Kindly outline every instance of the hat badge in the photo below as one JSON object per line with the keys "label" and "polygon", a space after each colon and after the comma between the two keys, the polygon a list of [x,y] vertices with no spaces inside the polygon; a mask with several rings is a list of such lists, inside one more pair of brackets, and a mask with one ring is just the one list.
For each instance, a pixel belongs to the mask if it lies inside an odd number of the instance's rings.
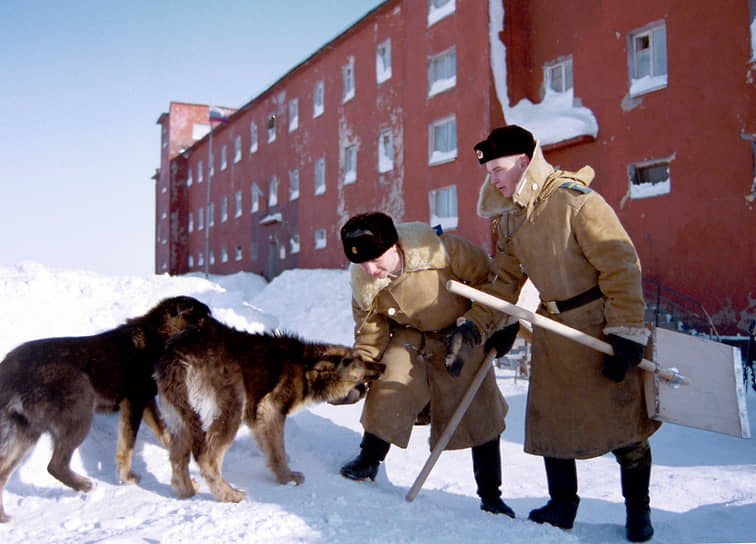
{"label": "hat badge", "polygon": [[476,155],[479,160],[483,158],[484,155],[482,150],[478,149],[477,151],[476,149]]}
{"label": "hat badge", "polygon": [[357,248],[356,246],[352,246],[351,249],[352,254],[356,255],[358,252]]}

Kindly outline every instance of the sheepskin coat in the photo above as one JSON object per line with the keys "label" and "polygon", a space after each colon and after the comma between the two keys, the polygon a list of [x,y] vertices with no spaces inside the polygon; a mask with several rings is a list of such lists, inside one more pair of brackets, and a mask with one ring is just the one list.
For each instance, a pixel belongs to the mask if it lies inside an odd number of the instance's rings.
{"label": "sheepskin coat", "polygon": [[[351,265],[352,308],[355,322],[355,347],[366,357],[386,364],[386,371],[381,379],[371,384],[365,403],[361,420],[365,430],[401,447],[406,447],[417,414],[431,401],[431,448],[435,445],[484,357],[483,346],[478,346],[467,361],[459,378],[449,376],[444,365],[445,350],[444,339],[471,307],[470,300],[446,291],[446,282],[452,279],[478,287],[486,282],[490,271],[490,259],[481,248],[460,237],[448,234],[439,235],[424,223],[398,224],[399,244],[403,257],[403,270],[397,277],[380,279],[370,276],[357,265]],[[497,386],[492,367],[446,449],[460,449],[482,444],[496,437],[504,430],[507,405]],[[476,321],[483,336],[488,332],[482,321]]]}
{"label": "sheepskin coat", "polygon": [[[612,332],[646,345],[649,331],[643,325],[644,305],[641,284],[641,269],[636,250],[614,211],[599,194],[588,187],[594,176],[593,168],[585,167],[577,172],[556,171],[544,158],[539,144],[512,198],[505,198],[487,177],[479,192],[478,215],[490,218],[498,233],[497,251],[488,288],[492,294],[513,303],[528,276],[540,293],[542,302],[567,300],[598,285],[604,297],[554,316],[541,307],[539,313],[596,337]],[[536,326],[534,330],[530,383],[526,415],[525,452],[559,458],[590,458],[647,438],[661,425],[649,419],[645,407],[640,369],[631,370],[620,384],[601,375],[605,355]],[[471,312],[478,321],[492,311],[476,304]]]}

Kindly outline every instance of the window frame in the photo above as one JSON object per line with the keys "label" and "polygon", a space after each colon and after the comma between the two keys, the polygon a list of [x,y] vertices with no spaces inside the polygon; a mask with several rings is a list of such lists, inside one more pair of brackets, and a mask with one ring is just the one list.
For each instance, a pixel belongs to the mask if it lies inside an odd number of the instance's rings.
{"label": "window frame", "polygon": [[[666,43],[666,25],[665,20],[657,21],[628,33],[627,38],[628,68],[628,74],[630,86],[629,95],[638,96],[666,88],[668,84],[668,51]],[[644,37],[648,39],[648,74],[639,75],[638,67],[639,63],[638,52],[636,48],[637,41]],[[656,62],[663,60],[663,70]]]}
{"label": "window frame", "polygon": [[[628,172],[629,192],[630,198],[634,200],[666,195],[671,193],[671,163],[676,156],[672,155],[673,156],[636,162],[628,165]],[[666,178],[655,181],[641,181],[639,174],[643,171],[650,171],[663,165],[666,169]]]}
{"label": "window frame", "polygon": [[[429,202],[429,225],[434,226],[439,223],[444,231],[449,231],[456,230],[459,225],[459,218],[457,188],[456,184],[433,189],[428,192]],[[439,210],[439,202],[445,197],[447,201],[446,204],[447,210]],[[451,213],[453,206],[453,213]]]}
{"label": "window frame", "polygon": [[[457,82],[456,55],[456,46],[453,46],[437,54],[429,56],[427,60],[427,97],[430,98],[456,87]],[[440,68],[445,67],[448,69],[449,60],[453,57],[453,75],[450,75],[445,72],[443,77],[439,77]]]}
{"label": "window frame", "polygon": [[380,84],[392,78],[391,51],[391,39],[388,38],[376,46],[376,83]]}
{"label": "window frame", "polygon": [[[433,121],[429,124],[428,141],[428,165],[431,166],[443,164],[456,160],[458,156],[458,149],[456,129],[456,114],[451,114],[447,116]],[[454,146],[453,150],[439,150],[437,147],[437,138],[436,129],[447,126],[453,124],[454,126]]]}
{"label": "window frame", "polygon": [[[380,173],[390,172],[394,167],[394,157],[393,132],[391,128],[385,128],[379,132],[378,143],[378,160],[377,171]],[[386,136],[388,136],[388,142],[385,141]]]}
{"label": "window frame", "polygon": [[320,80],[315,83],[313,90],[313,118],[317,118],[324,113],[324,104],[325,100],[324,91],[324,80]]}

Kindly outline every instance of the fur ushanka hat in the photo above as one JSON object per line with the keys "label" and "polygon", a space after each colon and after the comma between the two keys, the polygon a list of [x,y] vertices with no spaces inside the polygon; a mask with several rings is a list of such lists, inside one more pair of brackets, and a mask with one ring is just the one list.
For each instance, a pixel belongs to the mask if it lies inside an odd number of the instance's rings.
{"label": "fur ushanka hat", "polygon": [[392,219],[387,215],[380,212],[370,212],[351,217],[342,228],[340,233],[346,258],[354,263],[362,263],[379,257],[398,241],[398,235]]}
{"label": "fur ushanka hat", "polygon": [[475,145],[476,156],[481,164],[500,157],[512,155],[517,155],[523,153],[532,159],[533,153],[535,146],[535,140],[532,134],[528,131],[517,125],[510,125],[500,128],[494,129],[490,134],[487,139],[482,141]]}

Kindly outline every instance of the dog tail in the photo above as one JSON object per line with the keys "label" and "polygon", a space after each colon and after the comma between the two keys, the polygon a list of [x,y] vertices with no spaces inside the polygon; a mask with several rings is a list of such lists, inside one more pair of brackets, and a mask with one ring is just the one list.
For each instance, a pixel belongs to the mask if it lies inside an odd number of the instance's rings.
{"label": "dog tail", "polygon": [[30,426],[30,422],[25,414],[22,399],[16,394],[11,397],[5,405],[0,407],[0,457],[5,457],[10,449],[16,441],[16,437],[19,431],[28,429]]}

